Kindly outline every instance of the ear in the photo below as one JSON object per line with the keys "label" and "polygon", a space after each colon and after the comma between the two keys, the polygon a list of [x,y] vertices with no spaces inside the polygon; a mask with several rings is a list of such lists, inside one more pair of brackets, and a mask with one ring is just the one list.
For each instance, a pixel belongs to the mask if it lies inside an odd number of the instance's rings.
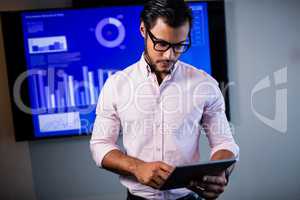
{"label": "ear", "polygon": [[144,23],[145,22],[141,22],[140,27],[140,32],[143,38],[146,38],[146,29]]}

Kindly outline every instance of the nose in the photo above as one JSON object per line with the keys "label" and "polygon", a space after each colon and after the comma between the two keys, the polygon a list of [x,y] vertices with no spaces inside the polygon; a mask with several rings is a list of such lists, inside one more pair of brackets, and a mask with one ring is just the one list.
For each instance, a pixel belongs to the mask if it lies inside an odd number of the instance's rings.
{"label": "nose", "polygon": [[168,50],[163,53],[163,55],[164,59],[169,60],[174,60],[175,58],[175,53],[172,47],[171,46]]}

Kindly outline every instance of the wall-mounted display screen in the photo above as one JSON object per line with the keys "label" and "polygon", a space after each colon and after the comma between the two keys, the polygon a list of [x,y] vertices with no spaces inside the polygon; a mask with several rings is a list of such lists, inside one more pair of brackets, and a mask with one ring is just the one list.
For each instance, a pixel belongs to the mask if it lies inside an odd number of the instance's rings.
{"label": "wall-mounted display screen", "polygon": [[[22,53],[23,59],[22,68],[19,72],[26,71],[26,81],[23,85],[26,100],[24,104],[30,108],[30,114],[26,113],[19,105],[15,105],[15,109],[30,116],[26,117],[31,137],[26,138],[40,138],[71,135],[90,135],[95,117],[95,110],[99,94],[107,78],[114,73],[125,68],[139,60],[144,50],[144,41],[139,31],[140,21],[140,14],[143,5],[115,5],[90,8],[52,9],[36,11],[23,11],[18,13],[20,24],[19,33],[15,33],[21,42],[18,52]],[[209,22],[208,2],[189,2],[194,18],[191,34],[192,45],[188,52],[182,55],[180,60],[188,63],[213,75],[212,59],[217,57],[211,54],[211,33]],[[14,82],[20,76],[14,71]]]}

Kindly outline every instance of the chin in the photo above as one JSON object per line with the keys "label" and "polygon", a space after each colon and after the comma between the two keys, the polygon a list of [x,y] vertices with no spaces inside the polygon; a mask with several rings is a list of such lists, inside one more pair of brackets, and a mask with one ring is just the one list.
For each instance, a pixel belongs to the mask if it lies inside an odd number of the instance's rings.
{"label": "chin", "polygon": [[169,72],[172,66],[163,66],[161,65],[157,67],[157,70],[160,72],[166,73]]}

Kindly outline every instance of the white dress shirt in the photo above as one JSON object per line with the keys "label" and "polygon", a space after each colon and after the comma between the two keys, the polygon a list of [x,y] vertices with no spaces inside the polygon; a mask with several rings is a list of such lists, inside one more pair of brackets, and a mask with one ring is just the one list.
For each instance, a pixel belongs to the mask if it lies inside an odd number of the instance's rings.
{"label": "white dress shirt", "polygon": [[[199,150],[199,139],[202,127],[208,139],[212,155],[217,151],[223,149],[233,152],[238,157],[239,149],[233,138],[225,113],[224,99],[218,87],[218,83],[207,73],[181,61],[177,61],[172,70],[159,85],[155,74],[152,73],[143,56],[138,62],[111,76],[107,80],[101,92],[96,110],[96,116],[92,136],[90,142],[90,146],[93,158],[98,166],[102,167],[101,163],[105,155],[112,150],[121,148],[116,143],[120,133],[123,135],[123,144],[126,154],[148,162],[155,161],[163,161],[169,165],[176,166],[196,163],[200,159]],[[186,195],[192,191],[185,188],[160,191],[140,183],[133,177],[120,175],[120,180],[123,185],[128,188],[131,193],[148,199],[176,199]]]}

